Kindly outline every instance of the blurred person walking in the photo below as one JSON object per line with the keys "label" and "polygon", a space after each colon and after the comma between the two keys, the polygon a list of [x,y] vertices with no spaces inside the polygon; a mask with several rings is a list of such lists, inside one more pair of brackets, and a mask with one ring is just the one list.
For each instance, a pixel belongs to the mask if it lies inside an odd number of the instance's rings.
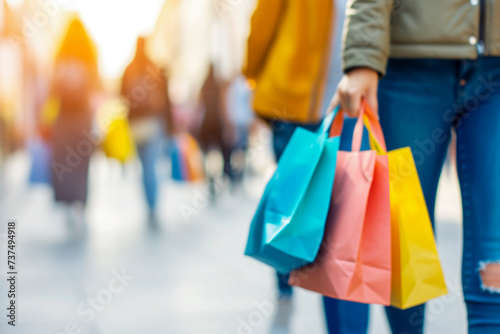
{"label": "blurred person walking", "polygon": [[[247,43],[247,56],[243,71],[249,82],[254,88],[253,106],[255,113],[270,124],[273,135],[273,150],[278,161],[296,128],[300,127],[315,131],[323,117],[326,103],[323,101],[326,91],[333,91],[335,84],[334,73],[329,71],[332,60],[331,48],[334,37],[335,9],[333,0],[301,1],[280,0],[276,1],[259,0],[251,21],[251,30]],[[277,273],[277,283],[279,294],[279,306],[272,329],[272,333],[288,333],[292,311],[292,289],[288,282],[289,274]]]}
{"label": "blurred person walking", "polygon": [[129,108],[129,118],[132,132],[137,148],[142,167],[142,180],[149,212],[149,223],[151,227],[158,227],[156,212],[159,182],[156,171],[156,165],[161,154],[161,146],[165,131],[171,136],[173,128],[170,102],[168,94],[168,81],[163,71],[148,58],[145,52],[146,41],[145,37],[138,37],[135,56],[124,72],[121,87],[121,95],[127,99]]}
{"label": "blurred person walking", "polygon": [[[197,136],[200,142],[200,145],[205,154],[214,149],[221,151],[223,162],[223,173],[232,182],[234,175],[231,163],[231,153],[235,134],[233,125],[228,115],[226,99],[227,94],[228,84],[217,77],[214,66],[210,65],[206,78],[201,90],[201,101],[204,111],[198,135]],[[207,176],[209,179],[209,189],[212,199],[216,195],[215,182],[213,173],[208,172]]]}
{"label": "blurred person walking", "polygon": [[[452,131],[457,133],[457,166],[462,198],[464,244],[462,262],[462,277],[463,291],[468,313],[468,334],[487,334],[500,333],[500,213],[500,187],[495,183],[500,177],[500,152],[497,146],[500,135],[500,1],[460,1],[454,0],[432,1],[352,0],[346,12],[345,39],[343,53],[343,69],[345,74],[332,101],[334,105],[338,104],[352,117],[359,113],[361,100],[365,98],[372,110],[378,111],[388,150],[411,146],[429,211],[433,222],[437,187]],[[386,309],[392,333],[423,333],[425,308],[421,305],[403,311],[390,307]]]}
{"label": "blurred person walking", "polygon": [[82,23],[79,19],[72,20],[56,55],[51,92],[50,96],[56,100],[59,107],[55,121],[52,127],[51,136],[53,155],[51,166],[52,172],[52,182],[54,190],[55,200],[66,205],[69,217],[69,223],[78,228],[84,228],[84,210],[87,199],[89,162],[95,146],[89,139],[92,123],[91,98],[101,87],[98,69],[97,51],[94,43],[91,39]]}
{"label": "blurred person walking", "polygon": [[234,129],[234,136],[229,144],[231,144],[230,151],[231,174],[233,186],[240,184],[243,180],[245,165],[245,154],[247,150],[248,144],[249,129],[254,119],[253,111],[251,108],[251,92],[245,78],[240,75],[234,78],[230,83],[227,90],[225,101],[227,105],[228,117]]}

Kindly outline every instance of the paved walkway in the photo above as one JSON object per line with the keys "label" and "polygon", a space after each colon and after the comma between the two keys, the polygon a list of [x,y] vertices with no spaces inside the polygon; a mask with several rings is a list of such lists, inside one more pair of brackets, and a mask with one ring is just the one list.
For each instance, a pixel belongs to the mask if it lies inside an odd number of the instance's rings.
{"label": "paved walkway", "polygon": [[[203,206],[203,186],[175,184],[165,178],[161,194],[160,231],[148,230],[145,220],[146,212],[141,195],[140,181],[132,166],[124,170],[118,165],[108,165],[100,155],[93,160],[90,195],[88,236],[84,241],[68,237],[62,210],[52,203],[50,190],[42,186],[28,188],[23,181],[27,172],[27,159],[22,153],[7,162],[3,191],[0,195],[0,218],[2,222],[14,217],[18,221],[19,265],[19,326],[14,329],[5,327],[5,316],[1,315],[0,333],[32,334],[89,333],[130,334],[147,333],[198,334],[269,333],[276,307],[274,303],[274,277],[271,269],[242,255],[249,223],[257,203],[262,181],[254,180],[246,192],[231,193],[225,189],[215,205],[207,205],[185,220],[180,209],[192,206],[194,197]],[[451,282],[450,295],[432,303],[428,309],[427,334],[465,333],[465,312],[459,287],[460,235],[460,217],[456,214],[458,203],[453,182],[448,181],[441,188],[437,232],[447,280]],[[290,333],[325,333],[319,295],[297,289],[293,307],[293,317]],[[388,334],[381,307],[373,307],[369,334]],[[6,306],[5,281],[0,279],[0,302]],[[3,243],[0,263],[4,269]]]}

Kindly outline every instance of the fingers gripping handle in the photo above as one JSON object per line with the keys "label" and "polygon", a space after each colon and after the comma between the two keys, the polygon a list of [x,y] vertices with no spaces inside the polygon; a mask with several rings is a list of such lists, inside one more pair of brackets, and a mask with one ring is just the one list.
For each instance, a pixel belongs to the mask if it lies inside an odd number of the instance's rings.
{"label": "fingers gripping handle", "polygon": [[368,130],[370,137],[370,143],[371,147],[379,153],[383,154],[387,152],[386,144],[383,132],[378,118],[371,110],[368,104],[363,100],[363,105],[365,110],[364,117],[364,123]]}
{"label": "fingers gripping handle", "polygon": [[[381,154],[386,153],[386,146],[384,137],[378,118],[371,110],[365,100],[363,100],[356,124],[354,129],[352,141],[352,151],[355,152],[360,151],[363,133],[363,125],[365,125],[368,130],[370,138],[370,143],[373,149],[377,150]],[[330,130],[330,137],[339,136],[342,131],[344,120],[343,112],[337,107],[335,117],[329,121],[333,123]]]}

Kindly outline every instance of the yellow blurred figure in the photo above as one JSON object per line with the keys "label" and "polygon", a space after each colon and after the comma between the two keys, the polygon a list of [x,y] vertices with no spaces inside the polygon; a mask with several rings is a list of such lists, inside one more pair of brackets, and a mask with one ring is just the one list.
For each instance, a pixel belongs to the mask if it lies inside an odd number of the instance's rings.
{"label": "yellow blurred figure", "polygon": [[68,204],[70,222],[77,224],[83,224],[83,209],[87,199],[89,161],[94,149],[99,143],[100,135],[92,132],[92,123],[93,117],[91,100],[93,95],[100,89],[100,79],[98,71],[98,64],[97,51],[94,43],[80,20],[77,18],[72,20],[56,53],[50,98],[59,101],[53,105],[60,107],[50,132],[50,138],[53,148],[53,158],[51,163],[52,181],[56,201]]}
{"label": "yellow blurred figure", "polygon": [[258,115],[266,119],[274,119],[285,120],[305,124],[318,122],[322,116],[320,110],[325,87],[333,18],[333,2],[329,0],[299,1],[281,0],[259,0],[251,21],[251,30],[247,45],[247,57],[243,72],[255,87],[253,107]]}
{"label": "yellow blurred figure", "polygon": [[80,19],[76,18],[71,20],[66,33],[57,51],[55,59],[56,63],[63,62],[69,60],[78,60],[86,66],[90,70],[92,75],[98,75],[98,64],[97,49],[95,44],[89,36],[83,24]]}

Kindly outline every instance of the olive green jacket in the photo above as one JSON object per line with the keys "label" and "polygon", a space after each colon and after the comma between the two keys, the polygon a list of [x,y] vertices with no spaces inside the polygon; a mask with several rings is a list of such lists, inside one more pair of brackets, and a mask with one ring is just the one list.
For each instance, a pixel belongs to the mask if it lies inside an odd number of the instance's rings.
{"label": "olive green jacket", "polygon": [[500,0],[349,0],[347,7],[344,34],[343,57],[343,67],[344,71],[357,67],[370,67],[384,76],[388,58],[434,58],[457,59],[474,59],[480,54],[487,56],[500,56]]}

